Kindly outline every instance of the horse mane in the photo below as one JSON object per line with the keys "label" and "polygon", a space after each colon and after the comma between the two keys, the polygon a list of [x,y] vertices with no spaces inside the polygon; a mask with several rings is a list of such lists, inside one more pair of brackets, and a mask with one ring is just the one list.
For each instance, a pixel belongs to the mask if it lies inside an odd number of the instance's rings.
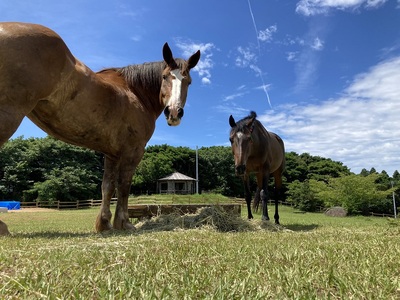
{"label": "horse mane", "polygon": [[[124,78],[128,85],[130,89],[136,90],[141,87],[147,89],[153,87],[159,87],[161,83],[162,72],[167,66],[166,61],[159,61],[157,62],[148,62],[140,64],[129,65],[124,67],[116,68],[109,68],[102,70],[97,73],[100,73],[108,70],[112,70],[120,74]],[[177,57],[175,61],[180,69],[185,65],[186,61]]]}
{"label": "horse mane", "polygon": [[236,122],[236,127],[231,129],[233,130],[231,131],[241,132],[247,125],[249,120],[254,119],[252,118],[256,119],[257,115],[256,112],[252,111],[251,111],[249,115],[242,119]]}

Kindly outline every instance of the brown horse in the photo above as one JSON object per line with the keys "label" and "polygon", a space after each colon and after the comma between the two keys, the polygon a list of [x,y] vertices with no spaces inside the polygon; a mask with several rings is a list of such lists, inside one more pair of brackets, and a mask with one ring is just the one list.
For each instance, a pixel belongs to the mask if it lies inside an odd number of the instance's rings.
{"label": "brown horse", "polygon": [[21,23],[0,23],[0,146],[6,142],[16,130],[24,117],[26,116],[47,133],[65,142],[99,151],[105,154],[104,172],[102,184],[102,204],[96,223],[97,232],[111,229],[110,200],[116,189],[118,198],[113,225],[114,229],[132,229],[133,225],[129,222],[128,211],[128,198],[133,174],[144,153],[146,144],[154,132],[156,120],[164,110],[168,125],[179,125],[191,80],[189,72],[199,62],[200,50],[187,60],[175,59],[167,43],[163,46],[163,55],[164,61],[147,63],[119,68],[111,68],[95,73],[73,56],[59,35],[47,28],[40,25]]}
{"label": "brown horse", "polygon": [[[283,141],[279,136],[272,132],[268,132],[260,122],[256,118],[256,113],[252,111],[249,116],[237,122],[233,119],[232,114],[229,119],[229,123],[231,127],[230,136],[230,140],[235,163],[235,169],[236,175],[243,177],[248,214],[248,220],[253,218],[251,210],[251,194],[249,182],[249,176],[252,172],[256,173],[257,183],[257,189],[253,208],[258,209],[259,202],[261,197],[263,206],[262,219],[269,220],[267,205],[268,197],[268,184],[270,175],[273,175],[275,182],[275,189],[279,192],[282,186],[282,174],[285,168],[285,150]],[[278,200],[275,196],[275,216],[274,214],[275,223],[279,225]]]}

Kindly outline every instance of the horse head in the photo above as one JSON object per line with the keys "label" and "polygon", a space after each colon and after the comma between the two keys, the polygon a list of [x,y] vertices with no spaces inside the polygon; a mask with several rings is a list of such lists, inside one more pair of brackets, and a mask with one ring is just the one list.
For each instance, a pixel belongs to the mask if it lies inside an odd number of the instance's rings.
{"label": "horse head", "polygon": [[230,140],[232,150],[234,157],[235,167],[235,171],[236,175],[241,176],[245,175],[247,161],[252,151],[252,145],[253,141],[252,134],[254,127],[254,122],[256,118],[256,112],[251,112],[250,116],[236,123],[232,115],[231,115],[229,119],[229,123],[231,127],[230,136],[229,140]]}
{"label": "horse head", "polygon": [[186,102],[187,94],[189,86],[191,83],[190,70],[196,66],[200,58],[200,50],[193,54],[188,60],[183,63],[180,63],[173,58],[172,52],[167,43],[165,43],[163,49],[163,58],[167,65],[162,74],[162,81],[160,94],[160,98],[165,107],[164,112],[168,125],[173,126],[179,125],[184,113],[183,109]]}

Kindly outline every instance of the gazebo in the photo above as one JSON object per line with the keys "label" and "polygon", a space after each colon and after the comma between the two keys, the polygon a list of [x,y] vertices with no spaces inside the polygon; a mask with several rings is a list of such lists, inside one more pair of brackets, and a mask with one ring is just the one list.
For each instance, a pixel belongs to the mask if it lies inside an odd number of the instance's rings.
{"label": "gazebo", "polygon": [[185,175],[178,172],[175,172],[165,177],[158,180],[157,189],[160,194],[195,194],[195,185],[196,179],[190,177]]}

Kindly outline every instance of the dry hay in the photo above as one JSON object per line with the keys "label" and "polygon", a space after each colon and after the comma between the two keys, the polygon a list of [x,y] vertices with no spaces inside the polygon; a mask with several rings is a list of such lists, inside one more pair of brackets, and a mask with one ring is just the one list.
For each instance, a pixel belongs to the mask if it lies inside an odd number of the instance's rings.
{"label": "dry hay", "polygon": [[9,232],[6,224],[0,220],[0,236],[3,236],[11,234]]}
{"label": "dry hay", "polygon": [[216,204],[215,206],[201,208],[194,214],[188,214],[182,215],[178,212],[162,215],[140,222],[135,226],[138,230],[149,231],[167,231],[187,229],[191,229],[207,227],[220,232],[237,232],[263,230],[275,231],[284,230],[284,228],[269,222],[262,221],[246,220],[237,215],[226,211]]}
{"label": "dry hay", "polygon": [[330,208],[325,211],[325,215],[329,216],[338,217],[346,217],[347,215],[347,210],[342,207],[334,207]]}

